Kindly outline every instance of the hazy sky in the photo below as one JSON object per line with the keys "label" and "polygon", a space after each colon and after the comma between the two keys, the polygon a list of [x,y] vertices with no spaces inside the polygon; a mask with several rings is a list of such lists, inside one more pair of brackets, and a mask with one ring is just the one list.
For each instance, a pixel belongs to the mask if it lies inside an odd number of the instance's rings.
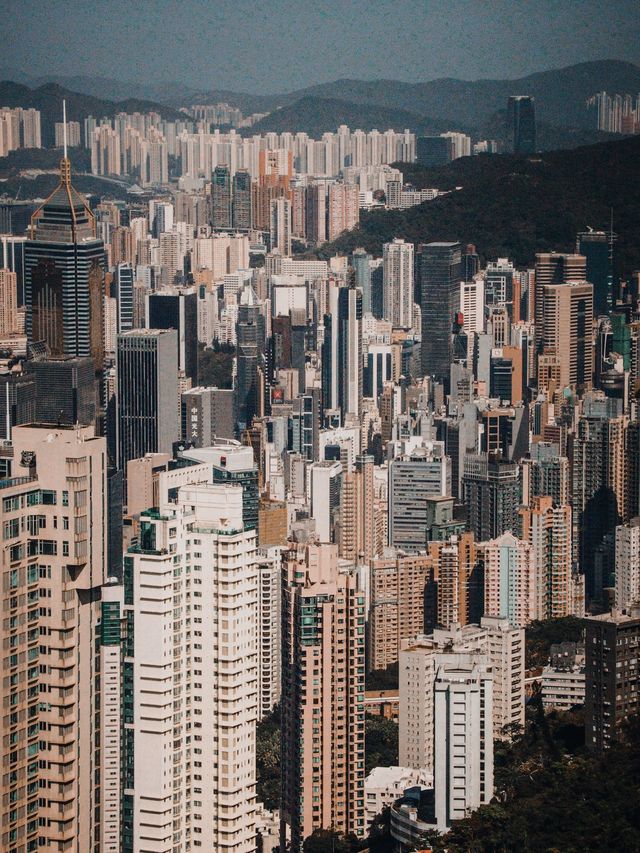
{"label": "hazy sky", "polygon": [[103,76],[140,82],[179,81],[199,87],[221,87],[260,93],[281,92],[342,77],[366,79],[384,77],[416,82],[446,76],[474,79],[480,77],[517,77],[536,71],[591,59],[612,58],[640,62],[640,5],[637,0],[451,0],[288,0],[254,0],[103,0],[0,0],[0,64],[37,76],[51,74]]}

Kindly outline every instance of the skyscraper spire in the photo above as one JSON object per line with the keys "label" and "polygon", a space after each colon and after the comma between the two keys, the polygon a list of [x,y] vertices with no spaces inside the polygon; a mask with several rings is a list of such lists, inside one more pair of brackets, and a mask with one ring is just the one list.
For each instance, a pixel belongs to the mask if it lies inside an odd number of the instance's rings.
{"label": "skyscraper spire", "polygon": [[66,190],[70,192],[70,162],[68,158],[67,147],[67,132],[66,109],[66,100],[63,99],[63,157],[60,164],[61,185],[68,189]]}
{"label": "skyscraper spire", "polygon": [[66,109],[66,101],[67,100],[63,99],[63,154],[65,161],[67,158],[67,132]]}

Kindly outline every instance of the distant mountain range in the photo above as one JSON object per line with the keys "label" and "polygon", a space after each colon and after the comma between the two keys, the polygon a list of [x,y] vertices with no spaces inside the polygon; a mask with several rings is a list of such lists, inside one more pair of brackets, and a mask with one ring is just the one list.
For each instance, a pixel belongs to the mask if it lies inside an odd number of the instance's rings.
{"label": "distant mountain range", "polygon": [[326,258],[336,253],[347,254],[360,246],[380,256],[383,244],[398,236],[415,243],[443,240],[459,240],[464,244],[474,242],[483,258],[510,257],[520,264],[532,264],[537,251],[569,251],[574,249],[576,234],[590,226],[596,229],[608,229],[612,211],[617,235],[616,252],[619,270],[626,275],[640,268],[640,175],[640,135],[612,142],[522,158],[511,155],[484,155],[456,160],[444,168],[426,169],[413,165],[399,164],[405,179],[417,187],[434,187],[453,191],[449,194],[403,211],[374,211],[361,214],[360,227],[321,247],[316,254]]}
{"label": "distant mountain range", "polygon": [[430,121],[442,120],[449,126],[481,128],[495,111],[504,108],[509,94],[530,94],[536,98],[537,117],[542,122],[562,127],[593,128],[595,123],[585,106],[586,99],[598,91],[605,90],[611,93],[636,93],[640,91],[640,67],[631,63],[614,60],[598,60],[532,74],[519,79],[466,81],[448,78],[413,84],[392,80],[365,81],[342,79],[276,95],[258,95],[219,89],[203,90],[176,83],[157,83],[146,85],[97,77],[56,77],[29,79],[6,68],[0,68],[0,74],[7,79],[15,79],[37,86],[45,82],[55,82],[63,87],[102,99],[119,100],[126,98],[145,99],[175,107],[188,106],[193,103],[227,102],[240,108],[245,114],[255,112],[271,112],[311,97],[372,106],[393,110],[405,110],[418,116],[428,116]]}
{"label": "distant mountain range", "polygon": [[41,111],[43,145],[48,146],[53,145],[54,140],[55,122],[62,121],[62,101],[66,99],[67,115],[68,119],[82,122],[86,116],[92,115],[98,119],[105,116],[112,116],[119,112],[141,112],[156,111],[169,120],[177,118],[182,115],[173,107],[151,101],[133,98],[117,101],[104,99],[66,89],[56,83],[46,83],[33,90],[23,84],[3,80],[0,84],[0,106],[34,108]]}

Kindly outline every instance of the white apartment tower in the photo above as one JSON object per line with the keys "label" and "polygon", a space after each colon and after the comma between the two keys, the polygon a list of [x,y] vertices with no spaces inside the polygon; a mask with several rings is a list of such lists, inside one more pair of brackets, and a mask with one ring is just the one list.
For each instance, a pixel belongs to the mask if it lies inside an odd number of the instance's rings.
{"label": "white apartment tower", "polygon": [[437,655],[434,691],[434,726],[439,735],[435,740],[434,778],[436,823],[439,831],[447,831],[453,821],[463,819],[482,804],[489,803],[493,795],[493,772],[492,673],[486,663],[474,655],[456,654]]}
{"label": "white apartment tower", "polygon": [[383,304],[384,317],[389,320],[394,328],[411,328],[413,320],[414,288],[414,248],[412,243],[407,243],[402,239],[395,239],[391,242],[383,245]]}
{"label": "white apartment tower", "polygon": [[640,602],[640,518],[635,517],[628,524],[617,526],[615,536],[615,572],[616,594],[616,606],[619,610]]}
{"label": "white apartment tower", "polygon": [[258,704],[257,614],[257,575],[255,531],[243,529],[242,486],[229,484],[204,484],[179,487],[176,507],[142,513],[139,545],[125,557],[125,590],[132,579],[133,659],[133,771],[132,798],[133,850],[148,853],[171,853],[195,849],[252,853],[255,849],[255,732]]}

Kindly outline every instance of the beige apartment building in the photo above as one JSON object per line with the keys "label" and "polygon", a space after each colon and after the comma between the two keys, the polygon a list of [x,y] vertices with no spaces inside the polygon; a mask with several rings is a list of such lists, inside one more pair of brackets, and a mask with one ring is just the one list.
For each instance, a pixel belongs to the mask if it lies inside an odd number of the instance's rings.
{"label": "beige apartment building", "polygon": [[342,833],[353,833],[362,838],[365,831],[364,791],[364,732],[365,610],[364,594],[358,590],[356,576],[339,565],[337,546],[330,544],[291,544],[283,568],[282,623],[283,663],[282,707],[283,773],[281,838],[283,843],[289,828],[292,853],[300,853],[304,840],[317,828],[333,828]]}
{"label": "beige apartment building", "polygon": [[106,579],[107,458],[105,438],[95,438],[93,427],[30,425],[13,429],[13,477],[0,482],[2,533],[2,720],[1,832],[0,847],[4,853],[29,853],[42,846],[55,851],[100,851],[100,828],[99,669],[97,654],[97,630],[100,614],[100,590]]}

